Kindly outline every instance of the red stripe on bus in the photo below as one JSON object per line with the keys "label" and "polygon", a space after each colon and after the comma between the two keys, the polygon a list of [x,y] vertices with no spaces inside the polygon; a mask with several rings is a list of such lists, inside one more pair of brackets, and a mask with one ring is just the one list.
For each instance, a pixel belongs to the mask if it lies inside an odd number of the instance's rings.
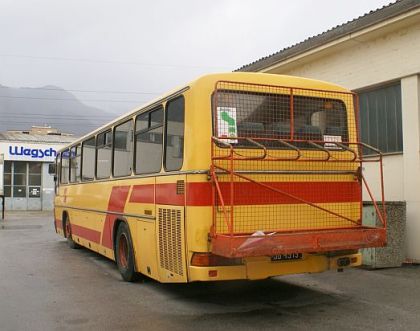
{"label": "red stripe on bus", "polygon": [[[266,182],[265,184],[273,188],[294,196],[302,200],[314,203],[328,203],[357,202],[361,201],[361,190],[358,182]],[[270,190],[260,185],[249,182],[238,182],[234,184],[234,205],[256,205],[279,204],[294,204],[305,203],[281,193]],[[186,201],[188,206],[208,206],[212,204],[212,190],[211,183],[188,183],[187,188],[187,197]],[[230,204],[230,183],[220,183],[220,186],[225,204]]]}
{"label": "red stripe on bus", "polygon": [[163,204],[181,206],[185,204],[185,195],[183,194],[177,194],[177,190],[176,183],[167,183],[163,184],[157,184],[156,187],[156,204]]}
{"label": "red stripe on bus", "polygon": [[[266,184],[271,187],[303,200],[314,203],[331,203],[354,202],[361,201],[361,191],[358,182],[275,182]],[[303,202],[281,193],[270,190],[260,185],[252,183],[241,182],[234,185],[234,205],[246,205],[255,204],[259,205],[274,204],[298,204]],[[227,183],[222,183],[221,188],[226,203],[230,202],[230,185]]]}
{"label": "red stripe on bus", "polygon": [[212,184],[209,182],[197,182],[195,183],[187,183],[186,198],[186,204],[189,206],[211,206],[213,202],[212,201],[212,195],[213,193],[212,188]]}
{"label": "red stripe on bus", "polygon": [[148,184],[144,185],[135,185],[132,190],[129,201],[131,203],[148,203],[152,204],[155,203],[154,188],[154,184]]}
{"label": "red stripe on bus", "polygon": [[[129,192],[130,186],[116,186],[112,188],[112,189],[108,203],[108,207],[107,210],[113,212],[123,213]],[[105,220],[103,231],[102,240],[102,245],[108,248],[113,249],[113,230],[115,221],[119,215],[107,214]]]}
{"label": "red stripe on bus", "polygon": [[101,233],[99,231],[93,230],[88,228],[73,224],[71,224],[71,228],[72,234],[76,235],[80,237],[99,244],[100,242]]}
{"label": "red stripe on bus", "polygon": [[[265,182],[264,184],[306,201],[314,203],[328,203],[361,202],[361,193],[360,184],[355,181],[353,182]],[[156,184],[156,204],[162,204],[182,206],[185,202],[187,206],[212,206],[212,184],[209,182],[199,182],[195,183],[187,183],[186,190],[186,196],[176,193],[176,183]],[[250,182],[236,182],[234,185],[234,205],[256,205],[279,204],[296,204],[305,203],[281,193],[270,190],[258,184]],[[145,203],[153,203],[149,192],[153,190],[153,185],[136,185],[137,193],[131,195],[130,202]],[[230,183],[226,182],[221,182],[220,187],[226,204],[230,204]]]}

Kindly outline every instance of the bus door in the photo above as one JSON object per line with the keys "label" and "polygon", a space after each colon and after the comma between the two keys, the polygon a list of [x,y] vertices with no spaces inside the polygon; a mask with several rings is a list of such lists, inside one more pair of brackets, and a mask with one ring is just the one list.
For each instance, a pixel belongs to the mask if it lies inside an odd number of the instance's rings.
{"label": "bus door", "polygon": [[133,185],[130,196],[125,211],[126,214],[136,215],[133,223],[135,225],[132,229],[132,235],[134,243],[136,258],[136,270],[141,273],[155,279],[159,279],[159,273],[157,261],[156,242],[156,223],[155,192],[155,177],[150,177],[148,178],[143,178]]}

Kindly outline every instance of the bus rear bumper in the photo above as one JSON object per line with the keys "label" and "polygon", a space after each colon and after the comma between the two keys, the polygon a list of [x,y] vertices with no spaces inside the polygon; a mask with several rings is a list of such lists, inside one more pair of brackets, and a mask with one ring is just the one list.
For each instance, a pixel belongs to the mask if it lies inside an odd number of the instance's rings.
{"label": "bus rear bumper", "polygon": [[[270,257],[265,256],[245,258],[243,265],[229,266],[198,267],[194,266],[189,267],[189,282],[200,281],[215,281],[238,280],[252,280],[265,279],[270,277],[294,274],[311,273],[318,273],[326,271],[358,266],[361,265],[362,258],[360,253],[355,254],[343,255],[331,257],[325,255],[309,254],[305,254],[301,260],[291,261],[272,261]],[[342,266],[342,261],[349,262]]]}
{"label": "bus rear bumper", "polygon": [[259,256],[271,256],[281,254],[321,252],[325,252],[343,250],[351,250],[372,247],[382,247],[386,245],[386,228],[356,227],[354,228],[323,230],[280,233],[261,235],[230,235],[218,234],[212,237],[212,248],[211,250],[213,254],[231,258]]}

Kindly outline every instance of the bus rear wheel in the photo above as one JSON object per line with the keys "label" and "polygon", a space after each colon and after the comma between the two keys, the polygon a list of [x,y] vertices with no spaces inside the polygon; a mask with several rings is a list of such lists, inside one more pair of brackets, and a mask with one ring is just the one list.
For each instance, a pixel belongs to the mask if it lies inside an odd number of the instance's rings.
{"label": "bus rear wheel", "polygon": [[134,252],[131,238],[128,226],[124,221],[119,226],[117,231],[115,247],[115,253],[116,261],[118,268],[123,280],[130,282],[136,281],[139,278],[135,271],[134,260]]}
{"label": "bus rear wheel", "polygon": [[69,220],[68,215],[65,219],[64,223],[64,227],[65,237],[66,237],[68,246],[73,249],[76,249],[80,247],[80,245],[79,245],[73,240],[72,235],[70,219]]}

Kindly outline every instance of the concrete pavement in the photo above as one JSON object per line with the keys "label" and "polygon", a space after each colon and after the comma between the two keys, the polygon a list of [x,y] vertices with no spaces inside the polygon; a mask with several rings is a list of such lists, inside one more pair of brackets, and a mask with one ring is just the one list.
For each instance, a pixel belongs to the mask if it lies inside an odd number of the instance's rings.
{"label": "concrete pavement", "polygon": [[360,269],[347,270],[343,273],[328,272],[321,274],[289,276],[262,281],[251,281],[181,284],[162,284],[149,280],[143,283],[126,283],[122,281],[113,262],[85,249],[73,250],[68,248],[65,241],[54,233],[51,213],[9,213],[0,231],[0,330],[214,330],[367,330],[418,330],[420,323],[420,266],[415,266],[371,271]]}

